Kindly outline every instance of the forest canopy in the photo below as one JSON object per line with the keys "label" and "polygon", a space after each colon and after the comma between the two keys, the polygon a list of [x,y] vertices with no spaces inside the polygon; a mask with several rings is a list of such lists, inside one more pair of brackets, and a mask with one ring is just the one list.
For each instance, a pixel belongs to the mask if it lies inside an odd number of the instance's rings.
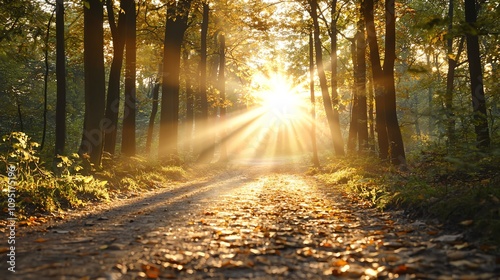
{"label": "forest canopy", "polygon": [[375,153],[397,165],[405,164],[407,155],[417,154],[430,147],[439,147],[448,154],[460,150],[487,149],[498,142],[499,127],[498,26],[499,6],[495,1],[322,1],[218,1],[96,0],[74,1],[4,1],[0,8],[0,105],[2,109],[0,135],[24,131],[32,140],[41,144],[39,150],[45,162],[50,163],[58,155],[85,154],[96,168],[102,163],[102,153],[113,155],[151,155],[155,157],[211,161],[237,154],[244,156],[288,154],[311,155],[314,146],[320,153],[349,154]]}

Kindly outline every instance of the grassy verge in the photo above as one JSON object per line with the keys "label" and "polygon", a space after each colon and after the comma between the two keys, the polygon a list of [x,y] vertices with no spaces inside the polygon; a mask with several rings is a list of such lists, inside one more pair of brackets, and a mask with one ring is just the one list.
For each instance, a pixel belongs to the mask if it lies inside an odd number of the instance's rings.
{"label": "grassy verge", "polygon": [[108,201],[114,197],[140,191],[161,187],[173,181],[182,181],[189,175],[186,167],[166,164],[139,157],[116,159],[106,158],[102,168],[91,172],[83,168],[85,160],[80,158],[76,155],[60,157],[57,166],[58,174],[53,173],[51,168],[44,166],[40,161],[37,150],[38,144],[30,141],[29,137],[23,133],[15,132],[3,138],[0,147],[0,171],[0,187],[2,191],[0,195],[0,220],[9,217],[9,201],[14,202],[16,218],[20,220],[26,220],[35,215],[51,213],[70,208],[77,208],[94,201]]}
{"label": "grassy verge", "polygon": [[466,155],[448,156],[434,152],[425,152],[409,160],[409,171],[401,171],[375,158],[349,158],[330,161],[316,176],[320,180],[329,185],[337,185],[358,196],[369,201],[376,207],[383,209],[404,209],[412,216],[436,219],[450,227],[462,229],[474,238],[479,238],[484,242],[496,245],[500,245],[500,187],[500,156],[495,152],[484,154],[473,152]]}

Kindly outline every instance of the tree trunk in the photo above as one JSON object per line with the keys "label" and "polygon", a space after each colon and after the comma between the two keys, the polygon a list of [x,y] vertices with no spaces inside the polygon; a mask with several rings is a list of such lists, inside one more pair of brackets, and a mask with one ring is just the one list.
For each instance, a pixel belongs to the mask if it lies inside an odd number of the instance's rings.
{"label": "tree trunk", "polygon": [[220,120],[219,124],[220,130],[220,157],[219,161],[223,162],[227,161],[227,153],[226,140],[225,142],[226,136],[226,115],[227,111],[226,106],[227,106],[226,102],[225,73],[225,63],[226,59],[225,55],[225,50],[226,46],[225,41],[225,37],[222,33],[219,36],[219,57],[220,55],[219,65],[218,80],[220,96],[220,100],[221,104],[220,109]]}
{"label": "tree trunk", "polygon": [[380,58],[374,19],[374,4],[373,0],[365,0],[364,14],[370,52],[370,58],[375,89],[376,115],[376,123],[379,146],[379,154],[381,159],[390,159],[394,165],[406,164],[404,147],[397,117],[395,87],[394,72],[395,50],[395,4],[394,0],[386,0],[385,5],[385,15],[386,19],[385,34],[385,47],[384,64],[383,69],[380,63]]}
{"label": "tree trunk", "polygon": [[66,71],[65,62],[64,21],[64,0],[57,0],[56,5],[56,68],[57,90],[56,112],[55,129],[55,156],[60,155],[64,155],[65,150],[66,130]]}
{"label": "tree trunk", "polygon": [[458,64],[458,60],[462,53],[464,48],[465,37],[461,37],[459,44],[457,54],[453,59],[452,52],[452,46],[453,40],[448,47],[449,52],[448,57],[448,70],[446,80],[445,107],[447,119],[446,123],[447,127],[446,128],[448,140],[448,144],[452,145],[456,141],[455,128],[456,121],[453,107],[454,85],[455,70]]}
{"label": "tree trunk", "polygon": [[54,14],[55,13],[52,13],[47,25],[44,50],[44,62],[45,66],[44,79],[44,101],[43,124],[43,130],[41,143],[40,148],[40,150],[43,150],[45,143],[47,127],[47,116],[48,108],[47,110],[48,88],[49,66],[48,56],[49,40],[50,32],[50,28]]}
{"label": "tree trunk", "polygon": [[359,111],[358,94],[357,92],[358,88],[357,86],[359,73],[358,72],[357,56],[356,43],[356,39],[351,39],[351,47],[350,47],[353,69],[353,76],[354,80],[352,88],[351,114],[349,129],[347,146],[347,150],[348,154],[352,154],[356,151],[358,134],[359,118],[359,114],[358,116]]}
{"label": "tree trunk", "polygon": [[[149,154],[151,153],[151,146],[153,135],[154,128],[154,124],[156,117],[158,109],[158,102],[160,85],[159,78],[157,78],[154,83],[152,91],[152,108],[148,124],[147,138],[146,141],[146,153]],[[159,77],[161,72],[161,70],[158,76]]]}
{"label": "tree trunk", "polygon": [[17,109],[18,116],[20,128],[19,130],[23,132],[24,130],[23,118],[22,114],[21,105],[18,94],[15,94],[16,105]]}
{"label": "tree trunk", "polygon": [[[199,97],[200,101],[200,121],[197,126],[196,132],[200,135],[208,135],[209,126],[208,125],[209,120],[207,90],[207,39],[209,19],[209,5],[205,1],[203,4],[203,16],[201,28],[201,38],[200,61]],[[210,136],[210,140],[205,139],[204,143],[198,141],[199,156],[197,161],[204,162],[211,162],[213,155],[213,142]]]}
{"label": "tree trunk", "polygon": [[380,64],[380,58],[374,19],[374,0],[365,0],[364,18],[367,31],[367,38],[369,49],[369,56],[371,64],[375,104],[375,129],[377,133],[377,138],[379,153],[379,157],[384,160],[388,159],[389,155],[389,141],[387,132],[385,112],[384,95],[382,84],[382,68]]}
{"label": "tree trunk", "polygon": [[85,104],[84,125],[79,153],[81,156],[88,155],[90,163],[94,164],[94,166],[100,166],[103,148],[103,132],[102,128],[104,120],[105,104],[105,84],[104,61],[103,48],[104,44],[103,35],[103,7],[100,0],[88,0],[84,6],[84,65],[85,87]]}
{"label": "tree trunk", "polygon": [[470,77],[470,86],[472,98],[473,113],[473,117],[476,136],[476,144],[478,148],[486,148],[490,146],[490,140],[488,122],[486,108],[486,102],[483,83],[482,69],[478,36],[477,24],[476,23],[477,19],[476,0],[465,0],[465,17],[466,21],[473,30],[466,34],[467,48],[467,53]]}
{"label": "tree trunk", "polygon": [[117,131],[118,125],[118,119],[120,100],[120,84],[125,42],[126,18],[124,11],[125,7],[124,8],[125,1],[120,1],[120,10],[118,18],[118,23],[116,23],[112,4],[112,0],[107,0],[106,4],[109,24],[111,29],[113,44],[113,57],[110,70],[108,84],[105,115],[105,119],[107,120],[107,125],[104,129],[104,151],[112,155],[115,153]]}
{"label": "tree trunk", "polygon": [[396,21],[395,10],[395,0],[386,0],[385,7],[386,24],[385,39],[385,50],[383,71],[384,73],[384,82],[386,118],[387,129],[389,141],[389,151],[391,162],[395,165],[406,165],[406,160],[404,146],[397,115],[396,95],[394,71],[394,64],[396,57],[396,51],[395,47],[396,39],[396,32],[395,25]]}
{"label": "tree trunk", "polygon": [[374,152],[376,151],[375,144],[375,129],[374,124],[375,126],[374,113],[374,94],[373,81],[372,77],[369,73],[371,72],[369,71],[366,73],[369,75],[367,81],[368,84],[367,88],[367,92],[368,98],[367,96],[368,110],[368,115],[369,125],[368,123],[369,129],[369,147],[370,151]]}
{"label": "tree trunk", "polygon": [[180,69],[181,49],[185,31],[187,27],[188,16],[191,0],[182,0],[178,2],[169,1],[167,5],[167,16],[165,28],[162,87],[161,111],[160,118],[159,153],[160,158],[166,159],[170,156],[177,157],[178,131],[179,99],[179,91],[180,85],[179,81]]}
{"label": "tree trunk", "polygon": [[453,57],[453,38],[450,33],[453,27],[454,5],[453,6],[454,0],[449,0],[448,18],[449,22],[448,27],[447,51],[448,61],[448,70],[446,80],[446,89],[444,101],[445,105],[446,117],[446,132],[448,140],[448,145],[452,145],[455,140],[455,120],[453,110],[453,98],[454,80],[455,70],[457,63],[458,56]]}
{"label": "tree trunk", "polygon": [[313,30],[316,64],[323,100],[326,115],[331,134],[333,146],[337,155],[342,156],[344,155],[344,148],[339,146],[340,141],[338,139],[342,137],[339,127],[336,127],[334,123],[335,116],[334,115],[332,103],[328,90],[327,82],[325,73],[323,65],[322,48],[321,44],[317,10],[317,2],[314,0],[309,0],[310,8],[310,13],[313,20]]}
{"label": "tree trunk", "polygon": [[333,110],[332,119],[333,131],[338,137],[333,137],[335,154],[340,155],[344,155],[344,143],[340,127],[339,106],[338,86],[337,71],[338,60],[337,53],[337,12],[336,5],[337,7],[337,0],[332,0],[331,17],[331,84],[332,92],[331,96]]}
{"label": "tree trunk", "polygon": [[183,56],[184,64],[184,73],[186,89],[186,112],[185,135],[185,149],[189,154],[192,150],[193,129],[194,125],[194,110],[195,106],[194,93],[192,87],[192,81],[190,68],[189,51],[185,47]]}
{"label": "tree trunk", "polygon": [[123,118],[122,139],[121,152],[125,155],[130,156],[134,156],[136,152],[136,88],[135,84],[136,80],[136,17],[135,0],[122,0],[124,3],[125,21],[126,25],[125,42],[126,51],[125,72],[125,97]]}
{"label": "tree trunk", "polygon": [[312,149],[312,162],[313,166],[318,167],[320,166],[318,155],[317,147],[316,134],[316,114],[315,101],[314,78],[314,50],[313,35],[311,31],[309,34],[309,86],[310,92],[311,112],[310,110],[311,118],[311,126],[310,130]]}
{"label": "tree trunk", "polygon": [[365,152],[369,147],[368,135],[367,106],[366,79],[366,47],[365,26],[363,16],[363,2],[360,7],[360,18],[358,21],[358,31],[356,35],[356,63],[357,63],[356,89],[358,105],[358,110],[357,114],[358,118],[357,128],[358,134],[358,146],[361,153]]}

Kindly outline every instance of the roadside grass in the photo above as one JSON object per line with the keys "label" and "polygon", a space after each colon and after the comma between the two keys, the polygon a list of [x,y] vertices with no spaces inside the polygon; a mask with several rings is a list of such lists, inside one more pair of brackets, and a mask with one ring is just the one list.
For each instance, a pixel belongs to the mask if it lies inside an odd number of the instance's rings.
{"label": "roadside grass", "polygon": [[348,192],[368,201],[374,206],[383,210],[394,209],[402,209],[412,217],[435,219],[451,228],[463,230],[471,237],[496,246],[500,245],[500,185],[500,151],[492,151],[488,153],[483,153],[476,151],[469,151],[465,153],[455,153],[453,157],[435,150],[431,150],[412,157],[408,161],[408,171],[402,171],[374,157],[352,157],[331,160],[319,171],[312,171],[318,179],[326,184],[339,186]]}
{"label": "roadside grass", "polygon": [[[142,157],[113,158],[105,157],[102,168],[91,170],[82,166],[91,166],[85,158],[81,158],[76,154],[58,157],[56,174],[51,167],[44,165],[38,154],[38,144],[31,141],[26,134],[19,132],[14,132],[5,136],[0,143],[0,171],[0,187],[2,191],[0,195],[0,221],[9,217],[9,198],[14,202],[16,219],[23,221],[37,215],[54,213],[60,210],[82,207],[90,202],[99,201],[109,201],[114,198],[155,188],[160,188],[169,183],[185,180],[189,175],[185,165],[177,165],[167,164]],[[5,172],[9,166],[16,169],[11,173],[11,190],[15,186],[15,191],[9,192],[9,173]]]}

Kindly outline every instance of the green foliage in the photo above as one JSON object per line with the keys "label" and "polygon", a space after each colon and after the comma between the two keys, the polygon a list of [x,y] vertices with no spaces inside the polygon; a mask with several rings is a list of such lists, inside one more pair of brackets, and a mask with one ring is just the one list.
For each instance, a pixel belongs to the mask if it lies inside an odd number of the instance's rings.
{"label": "green foliage", "polygon": [[186,171],[181,166],[166,164],[139,156],[124,158],[110,158],[108,154],[104,159],[102,171],[96,172],[95,177],[109,182],[108,187],[109,191],[113,194],[119,194],[131,191],[136,191],[160,187],[171,181],[177,181],[185,179],[187,175]]}
{"label": "green foliage", "polygon": [[[105,168],[90,175],[82,175],[82,160],[76,153],[69,156],[58,156],[54,162],[57,175],[44,167],[40,160],[37,148],[39,144],[31,141],[27,134],[20,132],[14,132],[3,137],[0,147],[0,170],[7,170],[7,166],[15,166],[15,175],[17,179],[15,194],[19,218],[27,217],[35,213],[56,211],[60,209],[72,208],[85,205],[88,201],[103,200],[108,200],[111,196],[123,193],[134,192],[160,187],[169,182],[183,180],[187,177],[187,173],[181,166],[163,165],[159,162],[148,160],[142,157],[135,157],[118,159],[105,158]],[[7,206],[7,197],[9,189],[7,172],[1,172],[0,177],[0,186],[2,190],[0,207],[5,210]]]}
{"label": "green foliage", "polygon": [[[91,176],[84,176],[74,172],[79,169],[79,166],[74,164],[74,160],[67,157],[60,157],[59,167],[62,169],[61,176],[57,176],[52,172],[44,168],[40,163],[37,148],[39,144],[31,141],[27,134],[21,132],[14,132],[3,137],[0,146],[0,170],[7,170],[7,166],[15,166],[15,174],[17,181],[15,192],[18,211],[21,218],[35,211],[40,212],[50,212],[62,208],[75,207],[83,205],[87,201],[97,199],[108,199],[108,194],[105,187],[107,182],[96,179]],[[2,171],[1,178],[2,198],[0,208],[5,209],[7,200],[6,198],[9,189],[7,173]]]}
{"label": "green foliage", "polygon": [[402,171],[381,162],[375,158],[358,158],[340,159],[330,163],[321,174],[315,176],[328,185],[339,187],[360,197],[371,202],[373,206],[382,209],[404,209],[412,216],[436,218],[452,226],[461,226],[461,222],[472,219],[473,223],[468,229],[471,235],[479,236],[490,242],[500,244],[496,233],[500,224],[500,171],[500,151],[491,151],[487,154],[476,151],[467,150],[449,157],[441,148],[434,148],[422,152],[410,160],[410,171]]}

